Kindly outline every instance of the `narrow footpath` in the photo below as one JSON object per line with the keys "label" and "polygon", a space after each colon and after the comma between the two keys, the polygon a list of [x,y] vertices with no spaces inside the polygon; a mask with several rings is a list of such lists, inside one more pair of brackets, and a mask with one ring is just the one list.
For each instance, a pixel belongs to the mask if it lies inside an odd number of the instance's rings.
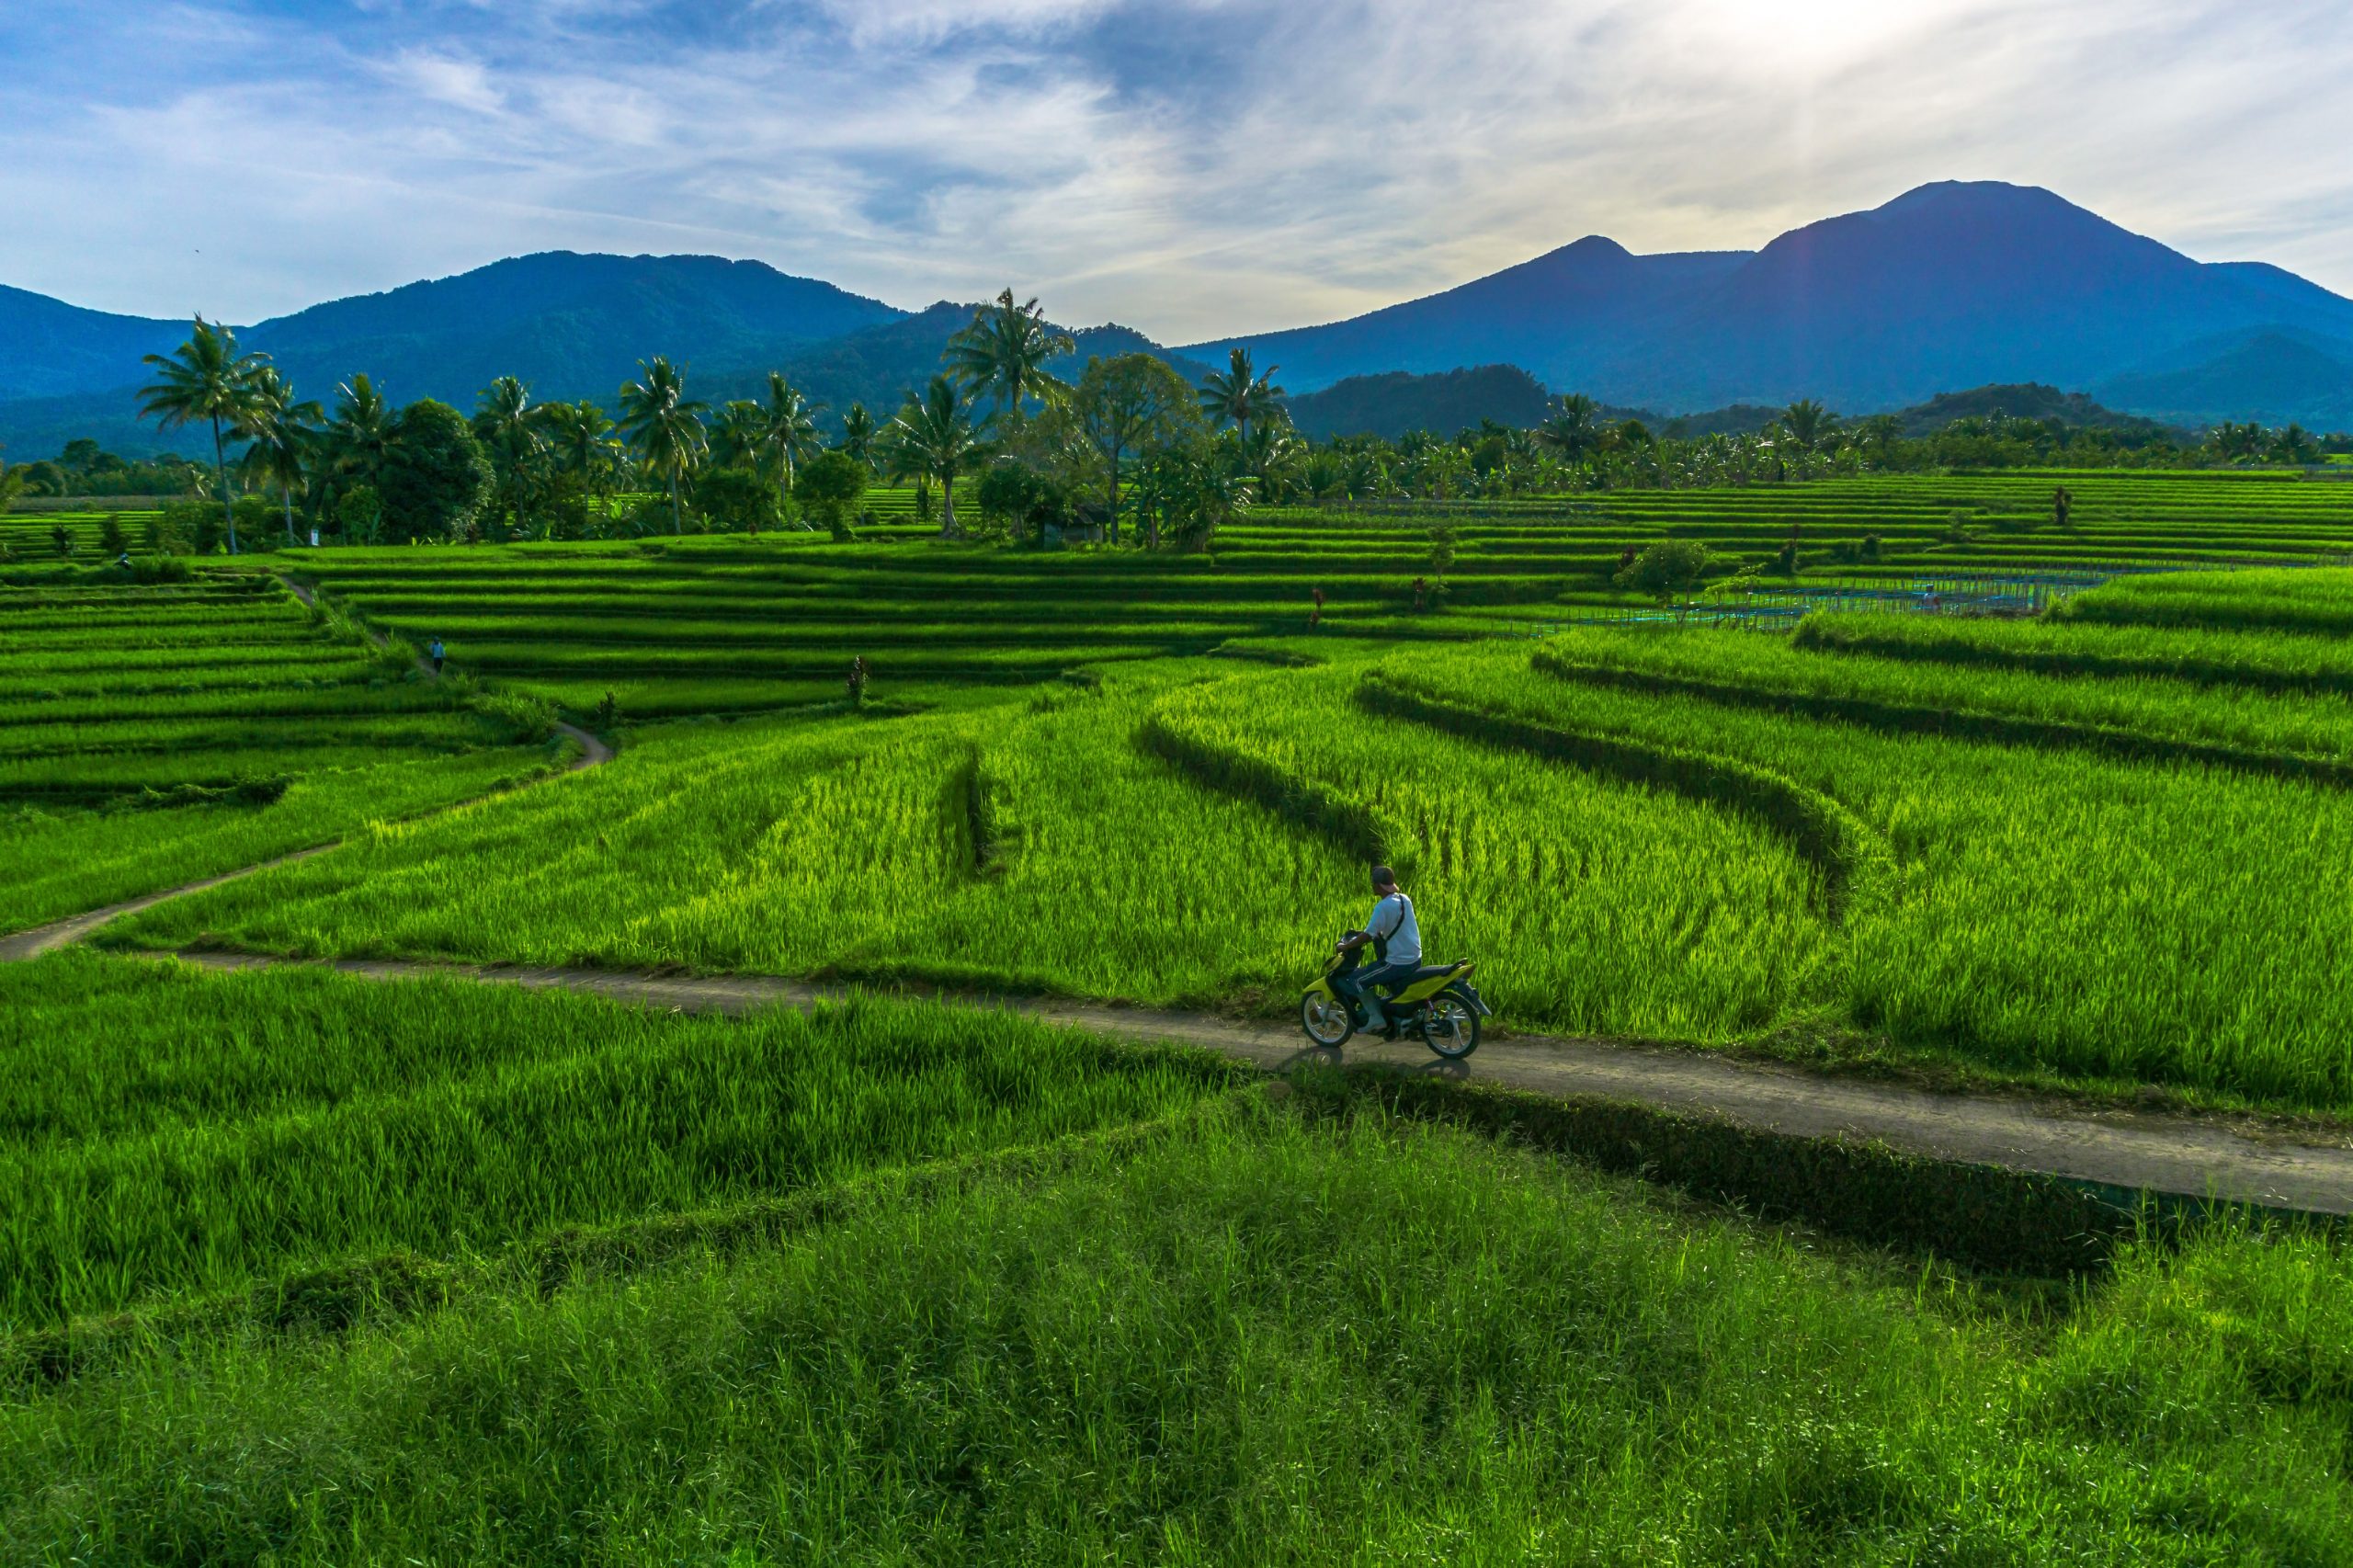
{"label": "narrow footpath", "polygon": [[[2115,1188],[2326,1215],[2353,1215],[2353,1147],[2259,1139],[2216,1124],[2164,1114],[2086,1108],[2068,1102],[1980,1094],[1948,1094],[1709,1054],[1576,1039],[1519,1036],[1485,1044],[1465,1063],[1442,1062],[1421,1045],[1358,1038],[1338,1052],[1314,1049],[1293,1028],[1195,1013],[1120,1007],[1063,1000],[941,994],[941,1001],[992,1006],[1135,1040],[1205,1047],[1269,1073],[1322,1062],[1448,1076],[1552,1096],[1614,1100],[1712,1118],[1779,1136],[1867,1140],[1919,1158],[2040,1174]],[[635,1005],[727,1015],[776,1005],[807,1007],[848,990],[766,976],[676,977],[597,970],[347,960],[318,963],[346,974],[386,981],[432,976],[592,994]],[[222,971],[313,962],[246,954],[186,950],[180,960]]]}

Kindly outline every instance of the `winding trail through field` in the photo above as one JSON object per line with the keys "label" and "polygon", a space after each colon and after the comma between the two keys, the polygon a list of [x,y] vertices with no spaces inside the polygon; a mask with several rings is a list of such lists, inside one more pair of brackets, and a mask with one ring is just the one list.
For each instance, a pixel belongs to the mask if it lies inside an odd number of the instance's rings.
{"label": "winding trail through field", "polygon": [[[1439,1062],[1419,1045],[1356,1040],[1343,1052],[1314,1050],[1290,1028],[1200,1013],[1123,1007],[1056,999],[927,992],[943,1001],[989,1006],[1137,1040],[1201,1046],[1272,1074],[1319,1061],[1453,1077],[1560,1098],[1604,1099],[1710,1119],[1786,1138],[1865,1140],[1918,1158],[2044,1175],[2107,1188],[2336,1216],[2353,1215],[2353,1134],[2325,1141],[2302,1127],[2245,1117],[2225,1121],[2021,1095],[1949,1093],[1710,1053],[1592,1040],[1519,1036],[1488,1042],[1468,1063]],[[849,989],[761,975],[692,977],[596,970],[370,960],[304,960],[239,952],[185,950],[179,960],[220,971],[305,965],[378,981],[437,977],[592,994],[634,1005],[730,1015],[772,1006],[811,1006]],[[336,847],[328,844],[0,938],[0,961],[24,960],[80,941],[114,918]],[[612,749],[584,730],[560,726],[582,748],[574,771],[609,762]],[[313,591],[288,578],[287,586],[310,604]]]}

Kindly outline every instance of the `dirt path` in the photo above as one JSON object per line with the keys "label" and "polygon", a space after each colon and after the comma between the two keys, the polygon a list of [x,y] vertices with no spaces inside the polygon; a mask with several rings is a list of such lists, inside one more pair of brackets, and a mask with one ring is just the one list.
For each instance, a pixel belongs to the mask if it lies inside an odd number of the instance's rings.
{"label": "dirt path", "polygon": [[[1190,1013],[1124,1008],[1057,1000],[949,996],[1135,1040],[1203,1046],[1268,1072],[1318,1061],[1379,1064],[1406,1072],[1444,1074],[1558,1097],[1588,1096],[1701,1115],[1785,1136],[1862,1139],[1923,1158],[2045,1174],[2110,1187],[2329,1215],[2353,1214],[2353,1147],[2260,1140],[2227,1128],[2177,1117],[2118,1110],[2093,1112],[2064,1103],[1984,1095],[1944,1094],[1705,1054],[1569,1039],[1522,1037],[1485,1044],[1466,1064],[1441,1063],[1422,1046],[1356,1040],[1341,1052],[1318,1051],[1290,1028]],[[434,976],[595,994],[628,1003],[733,1014],[777,1004],[805,1007],[843,989],[761,976],[686,978],[577,969],[483,966],[353,960],[324,964],[343,973],[384,980]],[[235,970],[299,962],[245,954],[189,951],[180,958],[210,968]]]}

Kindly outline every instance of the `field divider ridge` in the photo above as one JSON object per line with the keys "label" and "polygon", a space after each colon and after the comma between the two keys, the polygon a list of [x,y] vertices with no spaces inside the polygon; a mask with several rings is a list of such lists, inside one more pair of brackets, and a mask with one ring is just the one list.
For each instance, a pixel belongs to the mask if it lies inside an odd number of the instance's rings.
{"label": "field divider ridge", "polygon": [[2270,751],[2070,722],[1892,702],[1877,698],[1781,689],[1570,659],[1540,648],[1531,657],[1531,667],[1547,676],[1571,684],[1670,697],[1686,697],[1713,704],[1852,723],[1896,734],[1927,734],[1988,744],[2049,749],[2078,749],[2135,762],[2189,762],[2245,773],[2298,779],[2337,790],[2353,789],[2353,764],[2288,751]]}
{"label": "field divider ridge", "polygon": [[1741,811],[1786,838],[1823,875],[1824,913],[1834,923],[1844,924],[1862,901],[1892,894],[1894,857],[1885,838],[1840,802],[1782,774],[1736,758],[1656,745],[1620,736],[1560,728],[1458,703],[1415,689],[1376,669],[1358,683],[1353,699],[1370,714],[1412,722],[1489,744],[1508,747],[1631,783],[1665,789],[1701,803]]}

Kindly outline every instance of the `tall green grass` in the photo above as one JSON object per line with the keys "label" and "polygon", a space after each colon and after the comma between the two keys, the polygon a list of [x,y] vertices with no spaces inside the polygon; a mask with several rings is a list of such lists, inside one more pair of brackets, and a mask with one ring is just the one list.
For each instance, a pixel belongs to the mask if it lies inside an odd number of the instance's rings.
{"label": "tall green grass", "polygon": [[651,1275],[593,1278],[540,1300],[531,1283],[337,1339],[263,1335],[165,1343],[0,1410],[0,1555],[31,1563],[535,1561],[772,1562],[1405,1562],[2322,1563],[2353,1553],[2353,1494],[2343,1468],[2353,1276],[2329,1243],[2224,1235],[2177,1256],[2137,1251],[2058,1320],[2027,1318],[1943,1281],[1672,1208],[1529,1153],[1430,1126],[1304,1120],[1240,1104],[1169,1139],[1077,1156],[1061,1172],[952,1188],[927,1200],[839,1204],[835,1220],[747,1255],[686,1257]]}
{"label": "tall green grass", "polygon": [[558,1227],[692,1209],[841,1179],[881,1165],[999,1149],[1169,1113],[1223,1085],[1230,1071],[1203,1058],[1123,1048],[1003,1013],[862,999],[804,1016],[779,1009],[736,1020],[640,1011],[593,999],[447,981],[377,984],[318,971],[212,974],[72,953],[0,972],[15,1034],[0,1051],[0,1326],[22,1329],[165,1299],[230,1292],[291,1270],[401,1250],[443,1258],[495,1255]]}

